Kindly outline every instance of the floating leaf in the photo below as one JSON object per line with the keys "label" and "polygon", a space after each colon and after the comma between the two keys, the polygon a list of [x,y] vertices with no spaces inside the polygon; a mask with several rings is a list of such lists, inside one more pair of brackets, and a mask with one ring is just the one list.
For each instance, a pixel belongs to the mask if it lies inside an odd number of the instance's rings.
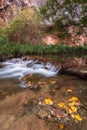
{"label": "floating leaf", "polygon": [[46,99],[44,100],[45,104],[49,105],[53,105],[53,101],[52,100],[48,98],[49,99]]}

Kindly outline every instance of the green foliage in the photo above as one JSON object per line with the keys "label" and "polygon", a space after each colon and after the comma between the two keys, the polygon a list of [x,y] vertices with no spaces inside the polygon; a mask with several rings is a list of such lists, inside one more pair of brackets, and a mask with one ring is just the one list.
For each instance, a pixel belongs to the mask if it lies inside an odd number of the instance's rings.
{"label": "green foliage", "polygon": [[87,26],[87,17],[85,15],[81,20],[82,25]]}
{"label": "green foliage", "polygon": [[[41,8],[40,11],[42,15],[43,13],[44,18],[48,20],[49,22],[50,18],[54,21],[55,25],[55,27],[61,28],[64,25],[81,25],[85,26],[83,25],[87,26],[86,22],[87,23],[86,13],[87,11],[87,1],[85,0],[65,0],[61,1],[57,0],[53,1],[55,0],[47,0],[46,5]],[[84,16],[84,21],[83,19]],[[82,11],[81,9],[82,7]],[[78,11],[79,9],[79,13]],[[76,20],[77,19],[79,20]]]}
{"label": "green foliage", "polygon": [[4,57],[2,56],[4,55],[8,57],[12,57],[22,55],[29,54],[33,54],[34,56],[34,54],[38,55],[53,54],[65,53],[68,54],[72,53],[73,55],[73,53],[76,54],[78,53],[79,55],[80,53],[84,54],[86,53],[87,55],[87,46],[82,46],[84,47],[80,46],[76,47],[72,46],[67,46],[63,44],[49,45],[43,45],[39,44],[33,45],[29,43],[25,44],[26,45],[15,43],[14,43],[7,41],[5,41],[5,39],[3,44],[3,40],[0,39],[0,56]]}
{"label": "green foliage", "polygon": [[19,16],[14,18],[10,23],[10,24],[7,25],[0,29],[0,37],[6,38],[13,42],[24,43],[29,42],[27,41],[32,41],[33,43],[33,39],[37,38],[35,37],[40,37],[41,35],[40,36],[41,32],[41,23],[42,19],[41,16],[35,9],[31,8],[27,8],[27,9],[20,11],[20,12]]}

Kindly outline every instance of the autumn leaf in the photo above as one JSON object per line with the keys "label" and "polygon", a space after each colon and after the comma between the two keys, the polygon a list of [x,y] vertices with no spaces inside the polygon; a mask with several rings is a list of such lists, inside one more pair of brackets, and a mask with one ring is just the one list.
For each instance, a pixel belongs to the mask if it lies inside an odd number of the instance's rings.
{"label": "autumn leaf", "polygon": [[71,117],[79,121],[82,121],[82,117],[78,114],[74,114],[70,116],[73,116]]}
{"label": "autumn leaf", "polygon": [[73,113],[71,109],[68,109],[68,113],[71,114]]}
{"label": "autumn leaf", "polygon": [[67,91],[68,93],[72,93],[72,89],[68,89]]}
{"label": "autumn leaf", "polygon": [[68,100],[72,102],[74,101],[78,101],[80,100],[76,97],[73,97]]}
{"label": "autumn leaf", "polygon": [[64,128],[64,124],[58,124],[59,128],[62,129]]}
{"label": "autumn leaf", "polygon": [[78,109],[74,106],[71,106],[71,110],[74,112],[77,112]]}
{"label": "autumn leaf", "polygon": [[49,105],[53,105],[53,101],[52,100],[48,98],[49,99],[46,99],[44,100],[45,104]]}
{"label": "autumn leaf", "polygon": [[72,102],[67,105],[71,106],[69,107],[74,106],[76,105],[76,102]]}
{"label": "autumn leaf", "polygon": [[62,108],[66,107],[65,106],[65,103],[58,103],[57,105]]}

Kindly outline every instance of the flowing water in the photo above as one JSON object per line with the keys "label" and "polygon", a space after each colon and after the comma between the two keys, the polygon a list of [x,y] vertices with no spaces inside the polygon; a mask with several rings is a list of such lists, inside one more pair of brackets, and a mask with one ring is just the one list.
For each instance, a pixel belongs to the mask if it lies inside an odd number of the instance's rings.
{"label": "flowing water", "polygon": [[[60,123],[59,127],[58,124],[54,122],[48,121],[46,121],[46,125],[47,126],[43,125],[43,119],[40,119],[43,128],[37,123],[33,124],[31,128],[29,129],[34,130],[32,129],[39,130],[37,129],[46,130],[51,130],[49,129],[55,130],[59,129],[70,130],[68,129],[75,130],[86,130],[87,128],[87,110],[87,81],[82,80],[74,76],[64,75],[59,75],[58,73],[60,69],[50,62],[39,62],[36,60],[26,60],[22,58],[17,58],[15,59],[7,60],[7,61],[0,63],[0,111],[1,117],[3,113],[7,114],[3,117],[3,122],[5,122],[7,118],[6,115],[8,115],[7,113],[13,114],[17,117],[16,121],[14,120],[12,126],[7,120],[7,123],[9,123],[9,127],[6,129],[12,130],[10,129],[14,130],[14,125],[16,126],[17,121],[21,122],[23,118],[19,118],[20,116],[24,118],[30,118],[27,120],[32,120],[33,117],[33,121],[34,122],[39,122],[38,118],[34,117],[34,113],[31,110],[33,96],[34,97],[39,100],[49,98],[53,100],[55,104],[56,103],[65,102],[65,103],[72,97],[77,97],[83,105],[85,109],[85,110],[81,112],[82,116],[82,121],[77,123],[76,121],[74,125],[72,127],[73,121],[69,122],[72,124],[68,126],[66,122],[64,128]],[[28,99],[27,103],[23,103],[24,97],[25,95]],[[1,126],[0,129],[4,130],[1,120],[0,121]],[[22,108],[20,107],[20,103],[22,104]],[[19,129],[19,125],[16,129],[17,130]],[[12,110],[12,107],[14,107],[14,110]],[[13,104],[11,107],[9,105]],[[41,114],[40,117],[43,113],[39,113]],[[16,108],[15,107],[16,104]]]}
{"label": "flowing water", "polygon": [[16,78],[20,78],[19,79],[28,74],[35,73],[43,75],[46,77],[50,77],[54,76],[58,73],[58,69],[53,65],[50,63],[44,64],[46,63],[41,63],[41,64],[36,61],[30,60],[31,61],[19,59],[11,59],[13,60],[8,60],[8,61],[1,63],[4,65],[1,69],[0,67],[0,79],[13,78],[18,77]]}

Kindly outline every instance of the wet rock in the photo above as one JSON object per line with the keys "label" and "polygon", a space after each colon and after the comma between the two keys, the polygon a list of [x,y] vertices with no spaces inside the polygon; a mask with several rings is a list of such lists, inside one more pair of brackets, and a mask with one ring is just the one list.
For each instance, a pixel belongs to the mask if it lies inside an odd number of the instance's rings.
{"label": "wet rock", "polygon": [[7,129],[11,126],[7,123],[4,123],[3,125],[3,129]]}
{"label": "wet rock", "polygon": [[27,66],[28,67],[32,67],[34,64],[34,62],[30,62],[32,63],[28,63]]}
{"label": "wet rock", "polygon": [[0,64],[0,68],[3,68],[5,65],[4,64]]}
{"label": "wet rock", "polygon": [[11,115],[9,119],[8,120],[9,123],[12,123],[15,119],[16,121],[16,119],[15,115]]}
{"label": "wet rock", "polygon": [[41,86],[39,85],[32,85],[34,86],[30,86],[28,87],[32,90],[40,90],[41,88]]}
{"label": "wet rock", "polygon": [[74,68],[67,68],[69,69],[65,69],[64,72],[66,74],[68,74],[73,75],[85,80],[87,79],[87,70],[83,70],[79,69],[81,70]]}
{"label": "wet rock", "polygon": [[[68,103],[61,103],[55,104],[52,100],[48,98],[49,99],[41,99],[40,101],[40,97],[36,102],[36,108],[35,106],[36,111],[34,111],[35,115],[37,115],[39,118],[48,120],[48,121],[61,123],[66,124],[71,124],[81,122],[84,118],[83,116],[84,110],[81,110],[82,108],[82,105],[80,101],[77,97],[73,97],[71,98],[66,102]],[[50,103],[53,102],[52,104]],[[80,113],[80,109],[81,111]]]}
{"label": "wet rock", "polygon": [[43,119],[47,118],[49,114],[46,110],[41,109],[37,114],[37,116]]}

